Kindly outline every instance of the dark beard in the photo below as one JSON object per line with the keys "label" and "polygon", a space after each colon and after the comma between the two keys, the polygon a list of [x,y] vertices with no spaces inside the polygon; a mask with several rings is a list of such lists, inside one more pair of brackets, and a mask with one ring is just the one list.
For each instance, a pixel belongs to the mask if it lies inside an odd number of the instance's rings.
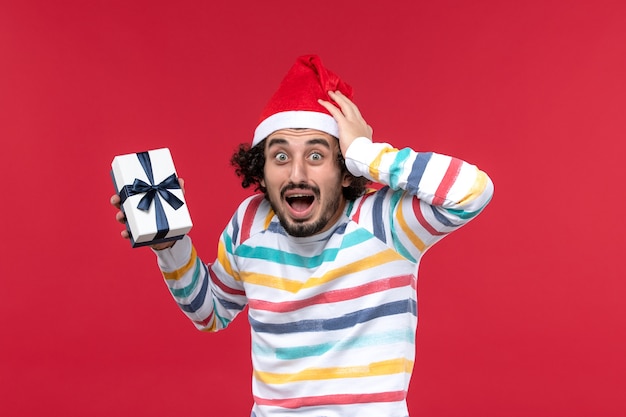
{"label": "dark beard", "polygon": [[[323,206],[320,218],[312,223],[306,223],[306,221],[302,221],[290,222],[277,208],[270,199],[270,203],[274,211],[278,218],[281,225],[288,234],[295,237],[307,237],[317,234],[325,228],[330,220],[335,214],[339,207],[341,200],[340,201],[341,190],[339,194],[327,200],[329,202]],[[298,187],[300,188],[313,190],[318,200],[320,199],[320,194],[319,189],[305,185],[299,185]],[[289,188],[296,188],[296,185],[286,187],[286,188],[281,191],[281,197]]]}
{"label": "dark beard", "polygon": [[[289,223],[282,215],[277,212],[278,217],[281,225],[289,235],[296,237],[307,237],[316,234],[325,228],[330,220],[330,216],[326,214],[314,222],[309,224],[297,222],[295,223]],[[333,200],[332,205],[336,211],[339,203],[337,200]]]}

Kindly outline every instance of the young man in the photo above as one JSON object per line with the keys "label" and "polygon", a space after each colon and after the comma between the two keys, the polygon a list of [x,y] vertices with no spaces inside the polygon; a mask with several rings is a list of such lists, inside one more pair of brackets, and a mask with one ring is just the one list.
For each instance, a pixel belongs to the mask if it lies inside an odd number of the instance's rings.
{"label": "young man", "polygon": [[[420,259],[429,247],[476,216],[490,200],[494,188],[488,176],[473,165],[449,156],[396,149],[384,143],[372,143],[372,131],[351,99],[352,89],[323,65],[317,56],[301,56],[288,73],[262,115],[251,145],[242,145],[231,160],[245,187],[253,185],[262,192],[243,201],[221,235],[216,261],[205,265],[198,257],[189,237],[154,247],[162,274],[178,305],[200,330],[216,331],[225,328],[246,305],[252,330],[253,392],[254,402],[252,417],[319,416],[361,417],[365,416],[408,417],[406,397],[414,361],[417,318],[416,280]],[[379,190],[365,190],[368,180],[382,184]],[[111,203],[119,207],[119,198],[113,196]],[[115,217],[123,222],[121,211]]]}

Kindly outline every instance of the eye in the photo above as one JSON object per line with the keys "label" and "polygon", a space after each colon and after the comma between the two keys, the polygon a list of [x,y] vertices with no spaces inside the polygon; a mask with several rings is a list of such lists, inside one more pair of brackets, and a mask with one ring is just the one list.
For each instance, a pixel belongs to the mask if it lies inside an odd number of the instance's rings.
{"label": "eye", "polygon": [[323,155],[320,153],[318,152],[314,152],[310,155],[310,159],[313,161],[320,161],[323,159]]}
{"label": "eye", "polygon": [[283,152],[278,152],[274,157],[276,161],[280,162],[284,162],[288,160],[288,158],[287,154]]}

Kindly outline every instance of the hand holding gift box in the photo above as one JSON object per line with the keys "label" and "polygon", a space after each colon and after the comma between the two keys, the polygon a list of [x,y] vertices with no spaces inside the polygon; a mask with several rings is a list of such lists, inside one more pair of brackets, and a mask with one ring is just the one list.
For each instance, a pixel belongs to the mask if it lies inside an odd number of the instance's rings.
{"label": "hand holding gift box", "polygon": [[162,148],[143,152],[116,156],[113,160],[111,172],[116,191],[120,198],[121,208],[126,218],[126,225],[133,247],[152,245],[182,238],[192,227],[191,218],[176,173],[173,161],[169,149]]}

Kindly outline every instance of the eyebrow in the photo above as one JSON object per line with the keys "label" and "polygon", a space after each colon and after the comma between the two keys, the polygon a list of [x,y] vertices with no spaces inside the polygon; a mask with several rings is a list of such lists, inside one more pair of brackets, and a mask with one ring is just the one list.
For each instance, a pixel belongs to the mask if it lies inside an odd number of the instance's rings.
{"label": "eyebrow", "polygon": [[[306,141],[307,146],[308,145],[321,145],[330,150],[330,146],[327,140],[322,138],[314,138]],[[278,145],[288,145],[289,142],[285,139],[281,138],[272,138],[268,143],[267,147],[270,148],[273,146]]]}

